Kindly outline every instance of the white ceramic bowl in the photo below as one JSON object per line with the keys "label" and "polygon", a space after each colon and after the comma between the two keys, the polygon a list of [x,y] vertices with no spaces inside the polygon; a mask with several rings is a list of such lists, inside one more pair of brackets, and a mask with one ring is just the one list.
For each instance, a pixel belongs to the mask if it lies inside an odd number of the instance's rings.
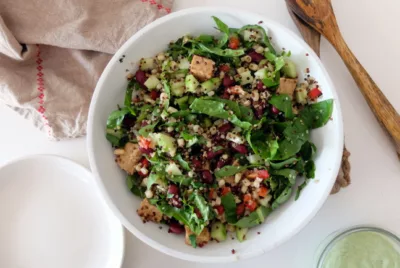
{"label": "white ceramic bowl", "polygon": [[[187,260],[201,262],[225,262],[257,256],[278,246],[296,234],[308,223],[321,207],[328,196],[334,183],[341,161],[343,141],[342,119],[339,102],[333,85],[325,69],[316,55],[305,42],[292,32],[284,27],[257,14],[226,8],[194,8],[173,13],[150,24],[135,34],[119,49],[105,69],[96,87],[90,108],[88,126],[88,148],[91,167],[100,188],[108,204],[127,229],[147,244],[169,255]],[[156,224],[143,224],[136,211],[141,200],[130,193],[125,184],[125,174],[115,164],[111,146],[105,137],[106,121],[109,114],[118,104],[122,104],[127,83],[125,69],[136,70],[136,65],[140,58],[152,56],[166,48],[169,42],[187,34],[197,35],[202,33],[217,34],[211,15],[217,16],[229,26],[238,28],[246,24],[256,24],[260,21],[268,31],[276,48],[285,48],[292,51],[292,60],[297,64],[299,72],[303,75],[306,68],[310,68],[312,74],[321,86],[324,99],[331,98],[335,99],[332,120],[325,126],[312,132],[312,141],[317,145],[318,151],[316,158],[316,179],[306,187],[297,201],[292,199],[273,213],[265,223],[250,231],[245,242],[241,243],[229,239],[223,243],[209,243],[206,247],[196,249],[185,245],[183,236],[167,234],[167,227],[160,230]],[[118,61],[125,54],[123,64]],[[236,254],[231,253],[232,248],[236,250]]]}

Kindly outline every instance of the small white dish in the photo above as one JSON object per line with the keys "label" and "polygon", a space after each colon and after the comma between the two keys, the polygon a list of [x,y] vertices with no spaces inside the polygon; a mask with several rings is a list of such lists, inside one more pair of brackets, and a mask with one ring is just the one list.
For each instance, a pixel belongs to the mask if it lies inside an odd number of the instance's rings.
{"label": "small white dish", "polygon": [[109,268],[120,267],[123,259],[124,243],[123,228],[104,203],[93,181],[92,174],[85,168],[70,160],[61,157],[46,155],[36,155],[22,158],[13,161],[0,168],[0,267],[15,268]]}

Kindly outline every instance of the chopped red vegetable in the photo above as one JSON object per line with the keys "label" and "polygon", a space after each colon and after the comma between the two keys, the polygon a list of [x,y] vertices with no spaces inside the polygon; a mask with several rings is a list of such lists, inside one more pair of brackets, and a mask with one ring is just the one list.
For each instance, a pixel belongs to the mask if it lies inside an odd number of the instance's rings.
{"label": "chopped red vegetable", "polygon": [[310,90],[308,94],[308,96],[311,100],[315,100],[316,99],[322,95],[322,93],[318,88],[314,88]]}
{"label": "chopped red vegetable", "polygon": [[230,47],[228,48],[234,49],[238,49],[240,45],[240,41],[238,37],[234,36],[233,36],[231,37],[230,37],[228,46]]}

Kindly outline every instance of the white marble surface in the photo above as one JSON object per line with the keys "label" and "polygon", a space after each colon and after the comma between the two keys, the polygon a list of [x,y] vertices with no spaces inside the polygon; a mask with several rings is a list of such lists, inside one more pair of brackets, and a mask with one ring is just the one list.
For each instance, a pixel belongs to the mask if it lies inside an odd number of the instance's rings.
{"label": "white marble surface", "polygon": [[[372,224],[386,228],[400,235],[400,215],[399,211],[400,195],[400,165],[391,142],[378,124],[347,70],[335,51],[324,39],[321,48],[323,61],[335,84],[339,94],[343,110],[347,148],[351,151],[352,175],[353,184],[338,194],[329,198],[312,222],[287,243],[261,257],[232,264],[220,265],[226,267],[253,267],[306,268],[312,267],[315,252],[320,242],[329,234],[337,229],[359,224]],[[399,75],[395,72],[399,70],[400,54],[400,2],[396,0],[382,0],[378,3],[374,0],[333,0],[333,4],[342,32],[350,47],[398,111],[400,111]],[[2,125],[0,136],[0,165],[14,158],[24,155],[42,153],[62,155],[88,166],[84,138],[56,143],[48,141],[44,135],[4,105],[0,105],[0,121]],[[283,0],[232,0],[228,1],[218,0],[176,0],[174,10],[197,6],[213,5],[218,6],[226,5],[257,12],[277,21],[297,32],[296,27],[289,17]],[[125,257],[123,268],[178,267],[188,267],[211,268],[217,265],[194,264],[169,257],[152,249],[128,233]]]}

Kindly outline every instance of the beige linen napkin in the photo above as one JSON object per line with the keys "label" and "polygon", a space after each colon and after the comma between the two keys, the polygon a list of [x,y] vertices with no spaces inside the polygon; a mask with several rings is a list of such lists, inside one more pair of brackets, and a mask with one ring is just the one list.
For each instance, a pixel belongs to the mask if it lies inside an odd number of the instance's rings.
{"label": "beige linen napkin", "polygon": [[30,120],[40,129],[47,132],[49,138],[56,140],[81,136],[85,134],[88,109],[93,90],[100,75],[113,54],[127,39],[144,26],[157,18],[170,13],[173,0],[64,0],[60,1],[42,0],[0,0],[0,101]]}

